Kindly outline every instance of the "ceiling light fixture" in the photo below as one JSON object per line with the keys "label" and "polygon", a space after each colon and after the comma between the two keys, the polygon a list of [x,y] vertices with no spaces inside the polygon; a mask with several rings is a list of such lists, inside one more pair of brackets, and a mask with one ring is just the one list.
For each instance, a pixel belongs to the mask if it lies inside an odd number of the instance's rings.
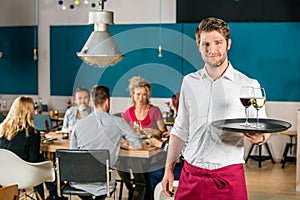
{"label": "ceiling light fixture", "polygon": [[84,46],[80,52],[77,52],[77,56],[81,58],[85,63],[92,65],[98,65],[99,67],[103,67],[112,66],[122,60],[124,56],[121,52],[114,39],[108,31],[108,25],[113,24],[113,12],[107,11],[104,10],[104,2],[107,0],[99,0],[98,2],[99,6],[98,10],[89,12],[89,24],[94,24],[94,31],[92,32]]}

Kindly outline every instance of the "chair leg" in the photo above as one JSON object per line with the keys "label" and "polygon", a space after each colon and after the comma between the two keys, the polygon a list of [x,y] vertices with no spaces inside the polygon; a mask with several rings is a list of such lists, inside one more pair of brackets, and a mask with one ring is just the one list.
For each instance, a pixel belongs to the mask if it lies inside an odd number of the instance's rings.
{"label": "chair leg", "polygon": [[275,162],[271,153],[268,143],[265,143],[265,145],[271,160],[274,165],[275,163]]}
{"label": "chair leg", "polygon": [[18,200],[20,197],[20,193],[21,195],[20,189],[18,189],[17,197],[14,199]]}
{"label": "chair leg", "polygon": [[251,156],[251,154],[255,144],[252,144],[252,145],[249,151],[247,158],[245,160],[246,164],[249,158],[256,160],[257,162],[258,160],[258,165],[260,169],[262,165],[262,162],[266,160],[271,159],[272,163],[275,164],[275,162],[273,158],[269,147],[267,143],[262,144],[265,145],[267,152],[270,155],[266,156],[262,156],[262,145],[258,146],[258,155],[256,156]]}
{"label": "chair leg", "polygon": [[43,199],[37,190],[36,192],[35,190],[36,197],[37,195],[38,200],[43,200]]}
{"label": "chair leg", "polygon": [[254,147],[254,144],[252,144],[248,154],[245,160],[246,164],[247,162],[250,157],[252,151]]}
{"label": "chair leg", "polygon": [[258,159],[259,164],[259,168],[261,168],[262,158],[262,146],[260,146],[262,145],[258,146],[259,150],[259,161]]}
{"label": "chair leg", "polygon": [[124,184],[122,180],[120,182],[120,187],[119,196],[119,200],[122,200],[123,184]]}

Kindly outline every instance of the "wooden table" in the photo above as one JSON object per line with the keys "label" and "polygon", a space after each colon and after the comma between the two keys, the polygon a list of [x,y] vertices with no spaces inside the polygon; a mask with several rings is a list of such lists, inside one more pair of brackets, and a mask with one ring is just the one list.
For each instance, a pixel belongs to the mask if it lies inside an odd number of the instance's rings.
{"label": "wooden table", "polygon": [[54,153],[57,149],[69,149],[70,147],[70,140],[68,139],[62,139],[62,133],[61,131],[57,131],[55,132],[51,132],[46,134],[46,138],[50,138],[55,139],[52,143],[44,142],[42,142],[40,146],[40,150],[44,152]]}
{"label": "wooden table", "polygon": [[[46,138],[55,138],[55,139],[52,143],[42,142],[40,146],[41,151],[45,152],[54,153],[58,149],[69,149],[70,147],[70,138],[66,139],[62,139],[62,133],[61,131],[57,131],[55,132],[51,132],[47,134],[46,133]],[[146,147],[146,148],[138,150],[130,150],[120,149],[119,157],[125,157],[144,158],[149,158],[161,152],[161,149],[160,149],[156,147]]]}

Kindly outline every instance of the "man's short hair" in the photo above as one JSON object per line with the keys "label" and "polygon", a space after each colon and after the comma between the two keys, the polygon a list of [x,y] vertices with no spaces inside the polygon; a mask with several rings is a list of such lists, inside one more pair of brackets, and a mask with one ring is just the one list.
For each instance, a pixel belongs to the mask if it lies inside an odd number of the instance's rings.
{"label": "man's short hair", "polygon": [[99,85],[95,85],[90,91],[91,102],[95,105],[93,106],[101,106],[105,103],[106,99],[110,98],[109,92],[109,88],[105,86]]}

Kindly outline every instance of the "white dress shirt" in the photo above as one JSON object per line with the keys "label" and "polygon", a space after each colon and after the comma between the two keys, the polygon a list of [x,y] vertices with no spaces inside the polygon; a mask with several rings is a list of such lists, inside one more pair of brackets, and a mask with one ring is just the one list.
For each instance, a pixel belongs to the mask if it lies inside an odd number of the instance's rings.
{"label": "white dress shirt", "polygon": [[[215,169],[233,164],[244,163],[244,135],[241,133],[237,133],[219,130],[211,125],[212,121],[233,118],[245,118],[245,108],[241,103],[239,97],[241,86],[248,86],[259,87],[258,81],[248,78],[247,76],[236,70],[230,64],[224,74],[215,81],[210,78],[204,68],[185,76],[181,87],[178,116],[175,120],[174,126],[170,133],[183,140],[186,144],[183,152],[183,156],[187,162],[195,166],[207,169]],[[256,116],[256,110],[251,106],[249,109],[251,118]],[[260,117],[266,117],[264,106],[259,112]]]}

